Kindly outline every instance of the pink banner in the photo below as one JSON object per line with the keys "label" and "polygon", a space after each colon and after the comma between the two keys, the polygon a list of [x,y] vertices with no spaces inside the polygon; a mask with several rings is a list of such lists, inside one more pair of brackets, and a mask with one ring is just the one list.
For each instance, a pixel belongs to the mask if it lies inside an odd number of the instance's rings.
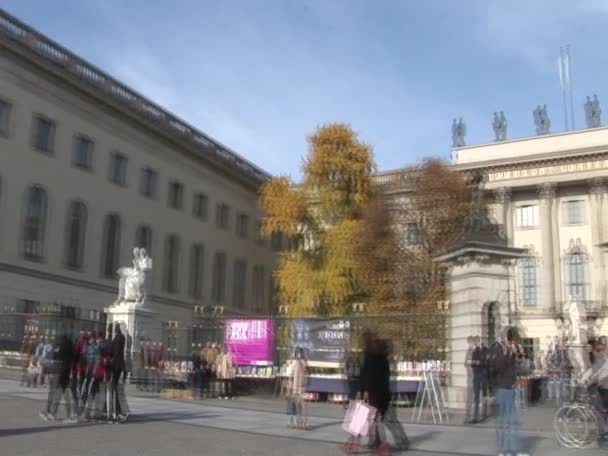
{"label": "pink banner", "polygon": [[269,319],[233,319],[225,321],[225,348],[231,353],[234,365],[265,365],[272,364],[273,358],[274,321]]}

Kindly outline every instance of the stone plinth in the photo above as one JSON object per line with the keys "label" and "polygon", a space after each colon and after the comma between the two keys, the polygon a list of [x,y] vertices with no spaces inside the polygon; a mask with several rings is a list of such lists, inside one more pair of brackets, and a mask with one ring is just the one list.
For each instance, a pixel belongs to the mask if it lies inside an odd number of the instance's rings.
{"label": "stone plinth", "polygon": [[509,309],[513,286],[511,282],[511,260],[520,257],[524,251],[503,245],[499,245],[480,242],[468,242],[460,245],[436,259],[449,265],[448,278],[448,297],[450,304],[450,310],[448,336],[448,348],[451,370],[447,392],[447,403],[450,408],[465,409],[468,386],[472,381],[465,365],[466,354],[469,348],[468,341],[469,336],[479,336],[490,345],[494,340],[487,340],[488,334],[487,308],[491,305],[496,318],[494,332],[498,336],[503,328],[509,323],[508,316],[514,309]]}
{"label": "stone plinth", "polygon": [[119,323],[126,339],[126,354],[127,368],[129,371],[133,360],[139,358],[135,354],[139,353],[140,349],[140,341],[143,337],[155,341],[160,341],[162,336],[162,324],[158,317],[158,313],[149,309],[144,306],[135,304],[134,302],[121,302],[121,303],[105,309],[109,319],[108,323],[114,324]]}

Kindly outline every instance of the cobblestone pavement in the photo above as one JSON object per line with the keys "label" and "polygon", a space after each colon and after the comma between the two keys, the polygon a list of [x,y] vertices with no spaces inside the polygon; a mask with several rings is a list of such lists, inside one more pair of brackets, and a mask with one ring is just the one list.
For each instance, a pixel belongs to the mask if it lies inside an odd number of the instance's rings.
{"label": "cobblestone pavement", "polygon": [[[14,381],[0,380],[0,455],[43,455],[79,456],[83,454],[100,455],[168,455],[175,456],[201,454],[216,455],[341,455],[337,445],[347,438],[341,427],[341,417],[311,416],[310,421],[313,428],[311,432],[291,430],[286,427],[284,413],[237,408],[220,401],[183,402],[131,396],[129,400],[132,416],[127,424],[119,425],[95,424],[51,424],[42,422],[37,415],[47,394],[43,389],[34,390],[21,387]],[[475,429],[459,426],[409,425],[405,426],[414,449],[406,454],[414,455],[495,455],[494,446],[495,432],[491,429]],[[540,456],[570,454],[574,453],[560,448],[550,433],[526,433],[526,438],[531,454]],[[576,453],[593,456],[605,453],[596,450],[589,450]]]}

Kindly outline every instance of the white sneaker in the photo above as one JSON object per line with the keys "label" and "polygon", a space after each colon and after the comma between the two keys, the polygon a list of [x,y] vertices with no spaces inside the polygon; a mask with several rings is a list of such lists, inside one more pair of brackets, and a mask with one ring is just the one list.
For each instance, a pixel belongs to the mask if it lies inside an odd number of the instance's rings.
{"label": "white sneaker", "polygon": [[47,412],[42,411],[42,412],[39,413],[40,418],[44,421],[46,422],[49,421],[49,416]]}
{"label": "white sneaker", "polygon": [[64,425],[65,424],[74,424],[78,423],[78,419],[73,417],[70,417],[63,420]]}

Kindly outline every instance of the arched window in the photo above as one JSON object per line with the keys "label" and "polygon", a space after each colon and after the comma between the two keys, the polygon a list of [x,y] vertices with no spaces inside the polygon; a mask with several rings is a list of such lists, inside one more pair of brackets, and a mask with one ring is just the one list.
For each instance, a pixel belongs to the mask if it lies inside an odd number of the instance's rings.
{"label": "arched window", "polygon": [[180,247],[179,238],[175,235],[171,235],[167,237],[165,247],[165,261],[164,288],[166,292],[173,293],[178,293],[178,277],[179,251]]}
{"label": "arched window", "polygon": [[40,187],[36,186],[28,188],[26,195],[26,203],[22,237],[22,253],[25,258],[38,261],[43,258],[45,232],[48,203],[46,191]]}
{"label": "arched window", "polygon": [[573,252],[565,257],[565,275],[566,295],[569,296],[576,300],[583,301],[587,301],[587,266],[588,260],[586,255],[581,252]]}
{"label": "arched window", "polygon": [[522,303],[526,306],[535,306],[538,302],[537,294],[538,287],[537,278],[538,264],[536,258],[532,257],[529,257],[522,260],[519,266],[521,278]]}
{"label": "arched window", "polygon": [[196,244],[191,247],[190,260],[190,277],[189,296],[195,299],[199,299],[202,297],[204,265],[204,246],[201,244]]}
{"label": "arched window", "polygon": [[143,248],[145,249],[149,256],[151,256],[152,246],[152,231],[150,227],[146,225],[141,225],[137,228],[135,237],[136,247]]}
{"label": "arched window", "polygon": [[83,202],[74,201],[70,205],[67,212],[66,235],[65,263],[68,268],[78,269],[82,267],[83,263],[87,217],[87,209]]}
{"label": "arched window", "polygon": [[106,216],[104,224],[104,236],[102,246],[102,256],[103,260],[102,265],[102,275],[106,278],[115,278],[119,263],[121,232],[121,222],[120,217],[116,214],[110,214]]}

